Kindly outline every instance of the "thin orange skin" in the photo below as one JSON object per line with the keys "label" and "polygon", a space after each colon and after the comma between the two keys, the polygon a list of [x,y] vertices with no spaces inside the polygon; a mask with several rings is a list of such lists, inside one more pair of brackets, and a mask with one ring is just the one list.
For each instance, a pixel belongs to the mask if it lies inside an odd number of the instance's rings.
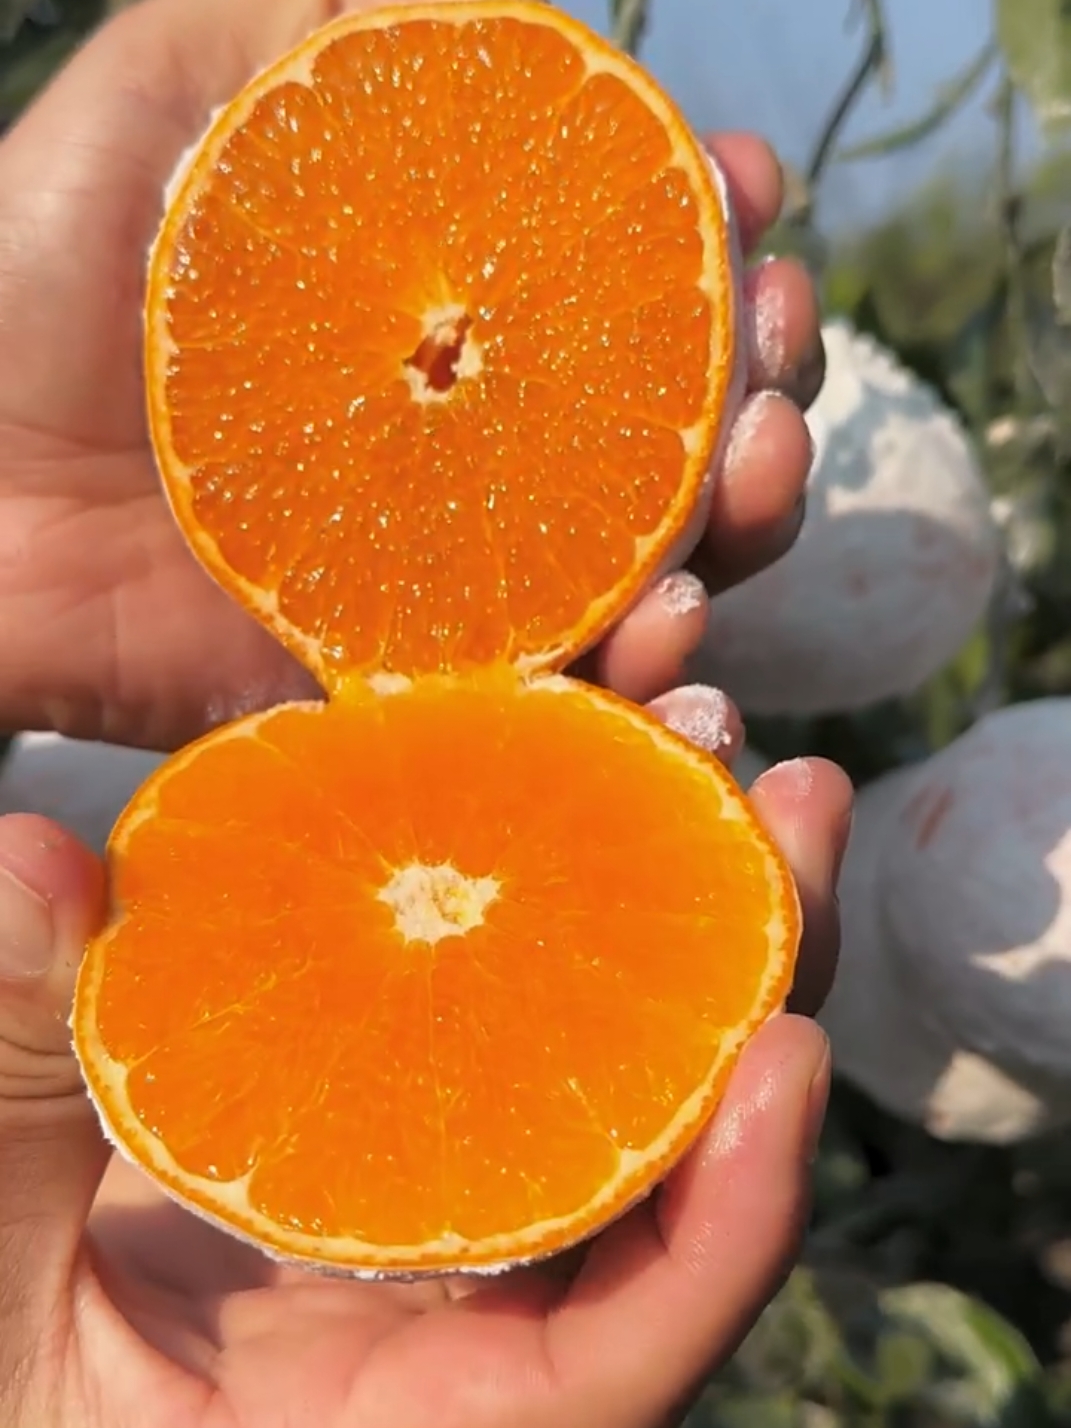
{"label": "thin orange skin", "polygon": [[[581,1212],[558,1234],[508,1259],[480,1255],[477,1246],[460,1255],[416,1257],[402,1266],[321,1259],[297,1253],[280,1238],[274,1242],[234,1220],[223,1217],[190,1196],[181,1178],[148,1166],[125,1144],[108,1107],[109,1092],[85,1046],[94,1008],[90,981],[104,941],[101,935],[89,942],[78,976],[71,1023],[76,1051],[88,1092],[108,1140],[128,1160],[153,1179],[167,1196],[206,1222],[255,1247],[274,1260],[335,1276],[373,1281],[408,1281],[462,1274],[493,1276],[552,1257],[598,1234],[646,1198],[694,1144],[715,1113],[744,1046],[763,1024],[783,1010],[793,981],[802,926],[802,913],[794,878],[784,856],[761,825],[746,794],[715,756],[699,749],[651,715],[609,691],[597,690],[598,701],[620,708],[627,717],[656,725],[662,738],[678,745],[685,758],[707,765],[720,781],[736,788],[742,809],[749,815],[756,840],[773,859],[780,875],[776,897],[787,923],[781,969],[766,998],[743,1029],[740,1047],[725,1059],[692,1121],[683,1125],[664,1155],[651,1159],[622,1185],[618,1201],[609,1211]],[[136,793],[116,823],[108,842],[107,857],[121,857],[129,825],[139,816],[141,804],[200,749],[235,729],[234,724],[203,736],[155,771]],[[295,703],[283,707],[319,712],[325,707],[314,703]],[[236,724],[255,723],[262,715],[251,715]]]}
{"label": "thin orange skin", "polygon": [[257,606],[198,522],[181,463],[174,460],[166,398],[166,358],[157,340],[157,330],[166,330],[167,291],[174,249],[190,204],[211,174],[220,149],[234,130],[240,114],[286,78],[302,60],[315,58],[334,38],[415,19],[438,19],[461,23],[473,19],[514,18],[552,29],[572,40],[578,49],[609,57],[629,74],[638,92],[665,107],[674,139],[689,150],[696,195],[705,216],[718,227],[722,270],[720,300],[715,304],[709,396],[699,444],[687,462],[676,501],[651,548],[607,600],[596,601],[558,647],[525,671],[529,673],[557,673],[601,640],[661,574],[683,561],[698,541],[712,491],[709,483],[743,393],[742,299],[739,250],[732,217],[711,159],[693,137],[679,108],[652,82],[643,67],[582,24],[540,0],[399,0],[380,9],[337,17],[251,80],[241,93],[215,115],[207,132],[172,185],[164,221],[151,249],[145,309],[144,360],[150,433],[168,504],[198,562],[223,590],[288,648],[329,694],[341,687],[338,677],[290,626]]}

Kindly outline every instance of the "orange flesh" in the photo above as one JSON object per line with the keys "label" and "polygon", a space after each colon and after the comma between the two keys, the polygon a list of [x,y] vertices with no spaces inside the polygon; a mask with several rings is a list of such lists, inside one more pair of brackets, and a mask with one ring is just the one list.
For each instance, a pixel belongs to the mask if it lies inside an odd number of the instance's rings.
{"label": "orange flesh", "polygon": [[548,1254],[591,1233],[656,1183],[708,1119],[742,1044],[786,996],[799,936],[798,906],[789,872],[726,771],[630,706],[553,674],[618,618],[694,522],[736,369],[733,263],[726,223],[706,162],[667,101],[636,67],[552,7],[505,1],[375,12],[338,21],[252,84],[218,120],[177,187],[151,262],[146,374],[154,445],[175,516],[201,564],[319,677],[331,701],[248,718],[176,755],[136,796],[111,839],[114,917],[86,952],[75,1001],[74,1040],[94,1100],[115,1142],[183,1202],[281,1256],[379,1274],[494,1266]]}
{"label": "orange flesh", "polygon": [[[425,672],[508,662],[558,665],[613,618],[683,525],[707,468],[732,364],[734,309],[723,216],[703,157],[615,73],[589,73],[574,41],[547,24],[504,18],[469,22],[411,21],[400,28],[343,33],[308,59],[305,84],[281,75],[230,138],[211,144],[212,168],[198,168],[162,239],[149,301],[151,321],[167,323],[157,380],[166,386],[153,423],[180,516],[216,577],[241,598],[267,595],[281,627],[329,686],[353,669]],[[500,93],[485,75],[503,69]]]}
{"label": "orange flesh", "polygon": [[[160,779],[118,832],[115,893],[124,915],[92,956],[108,966],[95,1001],[95,1033],[109,1057],[130,1067],[126,1091],[138,1122],[168,1147],[180,1171],[216,1183],[247,1176],[250,1208],[292,1232],[349,1237],[372,1247],[433,1245],[451,1235],[477,1242],[581,1212],[622,1169],[621,1152],[649,1152],[698,1088],[705,1115],[743,1028],[782,998],[794,938],[791,886],[726,772],[638,715],[567,681],[522,690],[511,680],[453,681],[428,678],[399,696],[282,710],[203,742],[180,773]],[[415,863],[498,884],[479,926],[437,941],[407,940],[382,893],[395,873]],[[659,1159],[634,1167],[632,1195],[658,1175]]]}

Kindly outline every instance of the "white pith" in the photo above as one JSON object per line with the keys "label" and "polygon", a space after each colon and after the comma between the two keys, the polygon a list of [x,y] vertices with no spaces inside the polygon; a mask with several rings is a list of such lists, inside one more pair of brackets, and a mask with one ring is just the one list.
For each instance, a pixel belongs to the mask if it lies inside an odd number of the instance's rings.
{"label": "white pith", "polygon": [[500,886],[498,880],[491,876],[473,877],[465,875],[449,864],[430,865],[411,863],[395,870],[377,896],[395,914],[395,926],[405,943],[432,946],[446,938],[462,936],[484,924],[484,914],[498,896]]}

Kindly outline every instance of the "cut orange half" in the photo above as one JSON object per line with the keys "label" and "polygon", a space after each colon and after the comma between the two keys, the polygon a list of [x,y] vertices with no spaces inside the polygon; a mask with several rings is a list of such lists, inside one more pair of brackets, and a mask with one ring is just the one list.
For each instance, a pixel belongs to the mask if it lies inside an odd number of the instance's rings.
{"label": "cut orange half", "polygon": [[329,699],[244,718],[172,758],[135,797],[110,840],[113,916],[84,958],[72,1025],[91,1097],[116,1144],[178,1200],[281,1257],[372,1274],[490,1269],[550,1254],[592,1233],[652,1188],[710,1116],[742,1045],[786,997],[800,931],[796,895],[785,865],[727,771],[644,713],[559,672],[688,551],[702,525],[716,453],[740,393],[738,258],[720,181],[672,104],[641,69],[581,25],[542,3],[462,2],[381,8],[332,23],[256,79],[221,113],[173,186],[148,277],[146,375],[153,440],[168,497],[186,539],[208,571],[319,678]]}

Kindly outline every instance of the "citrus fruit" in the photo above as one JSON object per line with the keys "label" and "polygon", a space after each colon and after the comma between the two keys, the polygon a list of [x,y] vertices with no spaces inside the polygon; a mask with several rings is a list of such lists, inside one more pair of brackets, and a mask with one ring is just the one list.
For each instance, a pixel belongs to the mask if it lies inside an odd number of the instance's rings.
{"label": "citrus fruit", "polygon": [[561,672],[695,541],[717,449],[739,393],[738,262],[719,180],[669,101],[636,64],[546,4],[465,0],[372,11],[334,21],[258,77],[220,114],[173,184],[149,271],[145,359],[151,432],[166,492],[185,538],[210,574],[320,679],[327,702],[287,705],[216,730],[163,764],[134,797],[110,837],[112,916],[85,952],[72,1024],[89,1092],[114,1143],[180,1201],[281,1258],[374,1275],[489,1269],[537,1258],[587,1237],[653,1188],[708,1120],[746,1038],[784,1002],[799,937],[798,901],[787,868],[729,773],[648,715]]}

